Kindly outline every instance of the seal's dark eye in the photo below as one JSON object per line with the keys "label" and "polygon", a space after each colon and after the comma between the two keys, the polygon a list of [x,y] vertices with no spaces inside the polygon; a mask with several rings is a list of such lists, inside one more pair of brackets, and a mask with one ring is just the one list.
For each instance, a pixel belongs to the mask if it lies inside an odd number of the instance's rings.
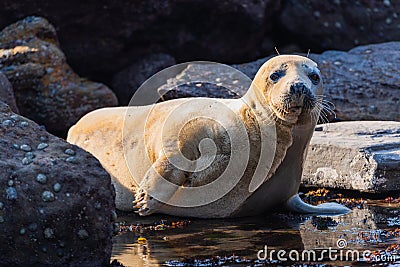
{"label": "seal's dark eye", "polygon": [[319,83],[320,79],[319,75],[315,73],[313,73],[309,75],[310,80],[314,83],[312,84],[316,84],[315,85]]}
{"label": "seal's dark eye", "polygon": [[280,75],[279,74],[275,72],[276,73],[272,73],[270,76],[270,79],[274,82],[276,82],[280,77]]}

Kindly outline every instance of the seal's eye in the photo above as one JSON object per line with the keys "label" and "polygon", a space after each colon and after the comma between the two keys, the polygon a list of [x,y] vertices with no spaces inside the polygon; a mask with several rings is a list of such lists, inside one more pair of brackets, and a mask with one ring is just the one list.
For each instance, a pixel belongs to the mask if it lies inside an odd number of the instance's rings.
{"label": "seal's eye", "polygon": [[278,74],[280,73],[275,72],[270,75],[270,79],[274,82],[278,81],[281,75]]}
{"label": "seal's eye", "polygon": [[313,84],[317,85],[319,83],[320,79],[319,75],[315,73],[311,73],[309,76],[309,77]]}

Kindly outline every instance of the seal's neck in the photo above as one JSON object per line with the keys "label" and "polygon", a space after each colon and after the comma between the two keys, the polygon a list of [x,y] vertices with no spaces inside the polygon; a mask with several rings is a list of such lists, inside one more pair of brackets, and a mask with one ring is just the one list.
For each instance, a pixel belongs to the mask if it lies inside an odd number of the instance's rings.
{"label": "seal's neck", "polygon": [[294,124],[289,123],[277,117],[273,111],[270,107],[269,102],[264,95],[258,90],[256,85],[252,82],[250,89],[246,93],[241,99],[245,104],[252,109],[252,111],[256,113],[257,117],[261,119],[262,122],[269,124],[273,123],[278,125],[281,127],[285,127],[291,129],[294,127]]}

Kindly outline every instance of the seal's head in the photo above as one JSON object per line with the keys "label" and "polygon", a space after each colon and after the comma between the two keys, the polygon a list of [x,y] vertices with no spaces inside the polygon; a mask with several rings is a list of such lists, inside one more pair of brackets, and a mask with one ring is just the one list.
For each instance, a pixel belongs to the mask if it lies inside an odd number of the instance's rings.
{"label": "seal's head", "polygon": [[268,60],[260,69],[257,73],[254,82],[257,90],[261,92],[268,105],[278,119],[290,124],[302,124],[308,119],[312,118],[311,114],[317,105],[317,97],[321,95],[323,89],[321,75],[316,63],[310,59],[305,57],[293,55],[280,55]]}

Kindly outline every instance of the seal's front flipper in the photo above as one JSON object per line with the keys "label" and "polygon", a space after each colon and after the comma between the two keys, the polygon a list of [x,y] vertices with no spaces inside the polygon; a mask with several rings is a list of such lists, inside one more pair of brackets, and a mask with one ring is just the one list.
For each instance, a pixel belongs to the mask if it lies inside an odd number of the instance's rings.
{"label": "seal's front flipper", "polygon": [[326,215],[341,215],[349,213],[351,210],[348,208],[342,205],[333,202],[320,204],[315,206],[306,203],[301,200],[298,194],[296,194],[287,200],[286,204],[287,208],[291,211],[305,214]]}
{"label": "seal's front flipper", "polygon": [[168,200],[171,199],[185,179],[185,175],[184,172],[176,168],[169,159],[164,156],[154,162],[143,178],[135,195],[135,201],[133,201],[134,206],[138,209],[137,213],[142,216],[146,216],[158,212],[163,205],[167,204]]}

